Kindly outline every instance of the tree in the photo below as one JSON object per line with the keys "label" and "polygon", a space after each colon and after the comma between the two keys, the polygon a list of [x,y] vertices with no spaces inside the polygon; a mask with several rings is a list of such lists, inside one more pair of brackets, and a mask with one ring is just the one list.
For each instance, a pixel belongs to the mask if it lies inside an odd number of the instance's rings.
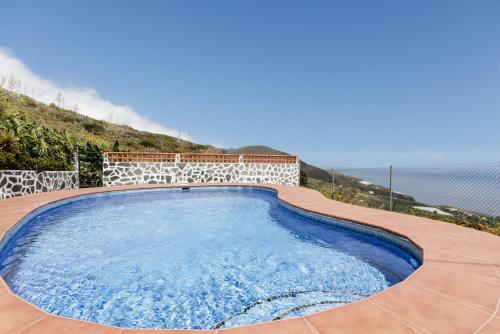
{"label": "tree", "polygon": [[303,186],[307,185],[308,179],[308,178],[305,172],[301,170],[300,173],[300,180],[299,182],[301,186]]}
{"label": "tree", "polygon": [[102,186],[102,158],[103,160],[102,151],[103,153],[102,147],[87,142],[86,145],[79,146],[80,158],[80,173],[79,177],[80,181],[80,187],[89,187]]}
{"label": "tree", "polygon": [[115,140],[114,145],[113,143],[112,151],[115,152],[120,152],[119,144],[118,140]]}

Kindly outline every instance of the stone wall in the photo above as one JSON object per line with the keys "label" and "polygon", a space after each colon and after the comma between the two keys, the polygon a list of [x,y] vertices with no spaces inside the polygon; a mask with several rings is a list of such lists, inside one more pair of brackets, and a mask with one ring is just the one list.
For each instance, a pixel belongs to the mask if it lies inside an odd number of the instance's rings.
{"label": "stone wall", "polygon": [[27,170],[0,170],[0,199],[37,193],[66,189],[72,189],[79,187],[78,171],[49,171],[39,172]]}
{"label": "stone wall", "polygon": [[110,162],[105,153],[103,167],[103,186],[138,184],[179,183],[229,182],[283,184],[297,186],[299,185],[299,163],[244,163],[241,158],[239,163],[215,163],[191,162],[187,163],[175,162]]}

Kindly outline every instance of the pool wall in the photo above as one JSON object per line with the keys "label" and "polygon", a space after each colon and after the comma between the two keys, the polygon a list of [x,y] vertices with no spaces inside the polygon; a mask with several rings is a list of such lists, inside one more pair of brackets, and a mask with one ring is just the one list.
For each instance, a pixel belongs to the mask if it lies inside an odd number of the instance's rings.
{"label": "pool wall", "polygon": [[300,166],[298,158],[294,156],[260,156],[238,155],[189,155],[177,154],[165,155],[141,153],[133,154],[120,154],[120,158],[116,157],[119,153],[104,153],[103,170],[103,186],[146,184],[193,183],[224,182],[280,184],[295,186],[299,185]]}
{"label": "pool wall", "polygon": [[342,229],[354,232],[383,241],[394,250],[399,251],[407,252],[417,259],[420,265],[423,261],[423,250],[411,241],[404,237],[382,229],[368,226],[338,219],[323,215],[311,212],[295,207],[280,200],[280,205],[297,214],[312,220],[328,224],[340,229]]}

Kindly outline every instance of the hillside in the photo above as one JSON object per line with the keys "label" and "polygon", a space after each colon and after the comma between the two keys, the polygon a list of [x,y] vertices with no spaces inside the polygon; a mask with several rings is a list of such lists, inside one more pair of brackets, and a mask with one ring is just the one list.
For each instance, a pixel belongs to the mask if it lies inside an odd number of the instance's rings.
{"label": "hillside", "polygon": [[[71,139],[78,143],[88,143],[99,146],[103,151],[111,151],[116,140],[121,151],[181,152],[207,152],[224,152],[210,145],[198,144],[176,138],[171,136],[140,131],[125,125],[119,125],[89,117],[67,109],[61,108],[53,104],[47,105],[24,95],[16,94],[0,88],[0,120],[10,117],[22,117],[47,128],[66,133]],[[237,149],[224,151],[239,154],[289,154],[266,146],[247,146]],[[308,177],[328,182],[332,179],[330,174],[324,170],[301,161],[301,169]]]}
{"label": "hillside", "polygon": [[114,124],[85,116],[76,112],[61,108],[53,104],[49,105],[44,104],[24,95],[15,94],[0,88],[0,119],[15,116],[20,116],[57,131],[66,132],[68,136],[79,142],[87,142],[100,146],[104,150],[111,150],[116,140],[118,140],[120,149],[124,151],[193,152],[215,152],[219,150],[209,145],[202,145],[179,139],[171,136],[151,133],[134,129],[130,126]]}

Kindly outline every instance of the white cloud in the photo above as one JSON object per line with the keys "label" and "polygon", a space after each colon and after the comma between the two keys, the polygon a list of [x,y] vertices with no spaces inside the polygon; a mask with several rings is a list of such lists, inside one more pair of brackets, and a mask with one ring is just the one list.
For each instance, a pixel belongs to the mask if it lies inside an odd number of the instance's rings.
{"label": "white cloud", "polygon": [[16,86],[16,90],[21,93],[28,95],[41,102],[49,104],[55,102],[59,93],[63,98],[63,107],[73,110],[76,104],[79,113],[97,119],[123,125],[128,125],[136,129],[156,133],[160,133],[175,136],[180,136],[182,139],[191,140],[191,137],[186,133],[178,130],[165,127],[162,125],[149,120],[141,116],[130,107],[125,105],[117,105],[99,95],[97,91],[91,88],[70,86],[63,86],[49,80],[45,79],[34,73],[24,64],[11,53],[8,49],[0,48],[0,78],[5,78],[3,88],[9,88],[9,78],[14,78],[21,84]]}

